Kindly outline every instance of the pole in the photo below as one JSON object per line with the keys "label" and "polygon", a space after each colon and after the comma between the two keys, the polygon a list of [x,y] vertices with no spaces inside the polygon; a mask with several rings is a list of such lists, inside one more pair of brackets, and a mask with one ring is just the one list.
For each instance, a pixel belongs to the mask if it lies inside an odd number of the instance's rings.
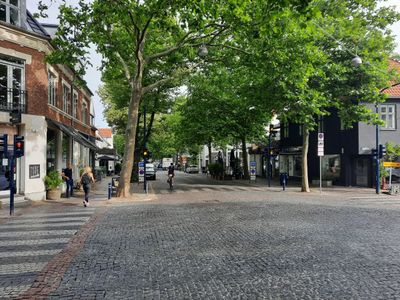
{"label": "pole", "polygon": [[14,213],[14,157],[12,154],[10,157],[10,173],[9,178],[10,182],[9,186],[10,190],[10,215],[13,215]]}
{"label": "pole", "polygon": [[[380,192],[380,166],[379,149],[379,126],[380,125],[376,124],[376,194],[379,194]],[[376,103],[375,106],[376,110],[376,114],[379,114],[378,105],[378,103]]]}
{"label": "pole", "polygon": [[320,194],[322,194],[322,156],[319,156],[320,172],[320,178],[319,182],[320,188]]}
{"label": "pole", "polygon": [[267,171],[268,187],[271,187],[271,178],[270,176],[271,170],[270,171],[271,166],[270,168],[271,160],[271,131],[269,133],[269,138],[268,153],[267,158],[268,156]]}
{"label": "pole", "polygon": [[[143,145],[144,143],[144,149],[146,149],[147,139],[147,135],[146,130],[147,132],[146,123],[146,106],[144,106],[144,111],[143,115],[144,123],[144,140]],[[147,195],[147,187],[146,172],[146,168],[147,158],[145,157],[143,158],[144,162],[144,190]]]}

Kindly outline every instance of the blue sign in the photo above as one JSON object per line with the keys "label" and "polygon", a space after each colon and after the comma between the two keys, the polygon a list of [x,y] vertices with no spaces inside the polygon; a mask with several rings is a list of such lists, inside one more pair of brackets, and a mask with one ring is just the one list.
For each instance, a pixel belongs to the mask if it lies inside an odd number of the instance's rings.
{"label": "blue sign", "polygon": [[251,174],[255,174],[256,172],[255,168],[254,170],[253,168],[251,171]]}
{"label": "blue sign", "polygon": [[255,161],[251,161],[250,164],[250,166],[255,167],[256,166],[256,162]]}
{"label": "blue sign", "polygon": [[144,162],[139,162],[139,167],[144,167]]}

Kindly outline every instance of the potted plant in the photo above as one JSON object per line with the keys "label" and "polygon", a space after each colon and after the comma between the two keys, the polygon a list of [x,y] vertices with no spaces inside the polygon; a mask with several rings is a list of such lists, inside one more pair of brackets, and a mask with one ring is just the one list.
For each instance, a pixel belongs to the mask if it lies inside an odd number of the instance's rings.
{"label": "potted plant", "polygon": [[61,196],[61,191],[60,187],[63,183],[63,181],[59,172],[55,171],[51,171],[45,176],[44,181],[46,187],[47,193],[47,197],[45,198],[52,200],[60,200]]}

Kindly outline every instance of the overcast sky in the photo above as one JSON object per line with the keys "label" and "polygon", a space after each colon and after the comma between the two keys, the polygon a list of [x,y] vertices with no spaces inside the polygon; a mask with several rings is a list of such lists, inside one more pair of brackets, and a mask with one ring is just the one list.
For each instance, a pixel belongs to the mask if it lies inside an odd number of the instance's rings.
{"label": "overcast sky", "polygon": [[[94,94],[94,104],[96,117],[95,118],[95,123],[98,128],[108,127],[107,123],[103,120],[103,106],[97,93],[98,89],[101,84],[101,74],[99,70],[101,63],[101,56],[97,54],[95,50],[91,48],[90,56],[90,60],[93,66],[88,69],[85,78],[87,82],[88,86]],[[58,5],[61,1],[57,0],[58,3],[52,4],[49,8],[48,13],[49,17],[45,20],[41,20],[42,22],[47,23],[58,23],[57,17],[58,15]],[[400,22],[398,22],[391,27],[396,38],[397,45],[396,50],[397,53],[400,53]],[[36,12],[37,8],[38,0],[27,0],[27,8],[32,12]],[[400,0],[389,0],[384,2],[383,1],[383,5],[388,5],[395,6],[400,13]],[[68,0],[68,3],[75,4],[79,1],[76,0]],[[42,2],[48,3],[50,1],[46,0]]]}

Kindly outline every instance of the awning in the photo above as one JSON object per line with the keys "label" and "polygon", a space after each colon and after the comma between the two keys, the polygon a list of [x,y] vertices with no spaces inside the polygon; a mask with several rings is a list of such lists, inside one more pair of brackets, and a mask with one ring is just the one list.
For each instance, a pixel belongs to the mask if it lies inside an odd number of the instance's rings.
{"label": "awning", "polygon": [[105,160],[112,161],[117,159],[109,156],[104,155],[102,156],[97,157],[98,160]]}
{"label": "awning", "polygon": [[97,150],[98,148],[95,144],[91,142],[74,128],[68,126],[56,121],[46,118],[46,121],[50,124],[61,130],[64,133],[72,138],[77,142],[86,147],[93,150]]}
{"label": "awning", "polygon": [[98,147],[83,134],[79,132],[77,132],[80,136],[83,141],[88,145],[87,147],[93,150],[98,150]]}

